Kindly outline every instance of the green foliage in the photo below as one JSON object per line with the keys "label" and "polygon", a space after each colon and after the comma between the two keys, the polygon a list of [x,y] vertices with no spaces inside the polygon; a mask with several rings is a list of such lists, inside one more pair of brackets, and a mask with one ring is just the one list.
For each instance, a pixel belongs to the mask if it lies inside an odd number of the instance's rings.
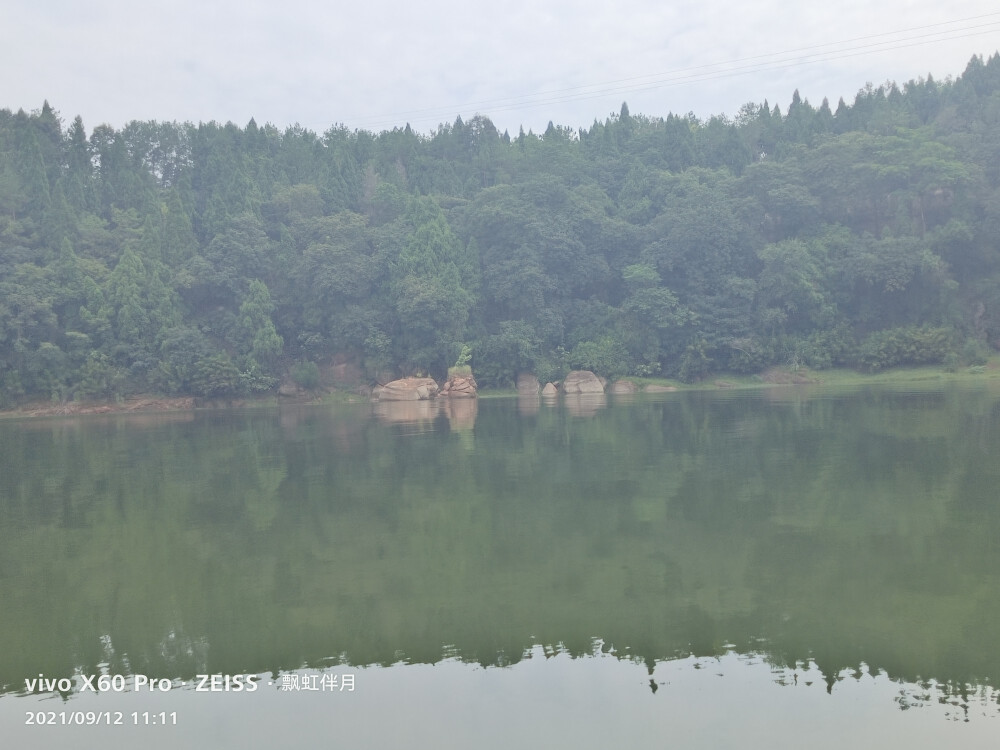
{"label": "green foliage", "polygon": [[476,345],[475,367],[478,382],[491,387],[509,387],[514,384],[517,374],[521,372],[536,369],[541,359],[541,344],[538,335],[533,326],[523,321],[505,321],[499,324],[499,333],[483,337]]}
{"label": "green foliage", "polygon": [[306,389],[314,389],[319,385],[320,379],[320,373],[318,365],[314,362],[310,361],[304,361],[293,366],[290,373],[293,381],[299,386]]}
{"label": "green foliage", "polygon": [[871,334],[861,343],[858,353],[858,364],[864,370],[873,372],[900,365],[915,365],[941,363],[952,348],[953,330],[945,328],[933,328],[924,326],[888,329]]}
{"label": "green foliage", "polygon": [[190,390],[195,394],[210,397],[226,397],[235,395],[240,392],[242,384],[240,372],[228,356],[222,352],[197,361],[194,368]]}
{"label": "green foliage", "polygon": [[708,345],[703,338],[687,346],[681,359],[677,371],[678,378],[684,382],[691,383],[702,379],[710,372],[714,362],[707,353]]}
{"label": "green foliage", "polygon": [[154,378],[154,385],[168,394],[191,393],[198,395],[210,395],[202,389],[207,381],[204,370],[209,367],[208,361],[220,353],[198,329],[190,327],[176,327],[167,330],[164,334],[160,350],[160,363]]}
{"label": "green foliage", "polygon": [[344,354],[361,359],[370,375],[422,371],[442,376],[465,341],[474,342],[474,371],[484,386],[509,386],[520,371],[555,379],[575,365],[610,375],[665,373],[696,381],[717,368],[750,374],[772,365],[884,367],[908,361],[940,361],[951,350],[913,331],[953,329],[971,341],[957,355],[977,367],[987,346],[1000,346],[1000,174],[994,104],[1000,93],[1000,55],[972,63],[961,79],[866,87],[851,105],[814,107],[795,94],[785,116],[777,106],[747,104],[735,118],[619,113],[578,131],[552,124],[541,137],[526,132],[511,140],[483,116],[443,125],[430,137],[402,128],[375,134],[336,126],[320,136],[302,128],[140,122],[94,128],[89,140],[79,117],[65,131],[53,109],[0,113],[0,400],[114,396],[145,388],[204,396],[272,388],[285,363]]}
{"label": "green foliage", "polygon": [[569,354],[569,364],[574,369],[589,370],[608,379],[613,379],[629,373],[629,354],[621,340],[612,336],[605,336],[595,341],[584,341],[576,345]]}
{"label": "green foliage", "polygon": [[57,346],[46,341],[34,352],[28,357],[27,374],[31,379],[27,382],[30,390],[48,395],[53,401],[63,400],[66,394],[66,382],[68,375],[68,359],[65,353]]}
{"label": "green foliage", "polygon": [[258,393],[270,390],[278,383],[278,378],[263,371],[256,362],[251,360],[248,367],[238,372],[238,385],[232,392],[253,393]]}
{"label": "green foliage", "polygon": [[454,365],[455,368],[461,368],[467,366],[472,358],[472,349],[464,343]]}
{"label": "green foliage", "polygon": [[372,331],[364,341],[365,367],[372,375],[389,370],[392,364],[392,339],[382,331],[377,329]]}
{"label": "green foliage", "polygon": [[841,324],[836,327],[815,332],[804,340],[797,341],[793,348],[793,354],[802,365],[818,370],[836,366],[847,366],[855,363],[857,346],[853,335],[846,325]]}
{"label": "green foliage", "polygon": [[976,339],[968,339],[963,346],[961,359],[966,365],[973,366],[984,366],[988,363],[989,352],[986,346],[980,341]]}
{"label": "green foliage", "polygon": [[249,290],[239,309],[239,316],[237,321],[240,350],[246,361],[249,368],[269,372],[273,369],[282,351],[283,342],[271,319],[274,308],[267,286],[255,278],[250,284]]}
{"label": "green foliage", "polygon": [[79,371],[79,377],[74,390],[75,398],[84,400],[88,399],[117,398],[125,395],[126,378],[124,373],[113,365],[108,356],[100,352],[92,351]]}

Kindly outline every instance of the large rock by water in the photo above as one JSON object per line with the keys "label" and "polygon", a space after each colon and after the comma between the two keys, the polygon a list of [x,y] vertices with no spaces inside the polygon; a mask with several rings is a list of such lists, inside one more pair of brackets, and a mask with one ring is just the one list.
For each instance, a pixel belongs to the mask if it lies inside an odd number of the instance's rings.
{"label": "large rock by water", "polygon": [[409,377],[389,382],[378,391],[378,401],[414,401],[427,400],[433,398],[437,395],[439,388],[436,382],[430,378]]}
{"label": "large rock by water", "polygon": [[300,387],[293,382],[289,381],[285,381],[279,386],[278,395],[282,397],[296,397],[304,394],[305,390]]}
{"label": "large rock by water", "polygon": [[611,393],[620,395],[623,394],[633,394],[638,392],[638,387],[634,382],[627,380],[616,380],[612,386]]}
{"label": "large rock by water", "polygon": [[517,380],[517,390],[520,395],[531,395],[538,394],[541,388],[540,383],[536,376],[530,373],[523,373],[518,375]]}
{"label": "large rock by water", "polygon": [[441,391],[440,395],[452,398],[475,398],[477,394],[477,384],[473,376],[460,376],[456,375],[449,379],[444,385]]}
{"label": "large rock by water", "polygon": [[562,382],[561,391],[565,394],[595,394],[604,393],[604,386],[596,375],[590,371],[571,371]]}
{"label": "large rock by water", "polygon": [[548,382],[542,390],[542,395],[548,397],[554,397],[558,395],[558,391],[555,385],[552,382]]}
{"label": "large rock by water", "polygon": [[675,386],[668,386],[653,384],[649,384],[644,387],[644,392],[649,393],[654,393],[673,392],[678,390]]}

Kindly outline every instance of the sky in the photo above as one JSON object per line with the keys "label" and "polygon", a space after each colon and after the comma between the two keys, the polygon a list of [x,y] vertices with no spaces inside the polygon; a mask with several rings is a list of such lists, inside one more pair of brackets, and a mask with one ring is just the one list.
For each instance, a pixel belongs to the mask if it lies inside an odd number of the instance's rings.
{"label": "sky", "polygon": [[834,108],[841,96],[850,103],[864,84],[961,75],[972,55],[988,57],[1000,49],[1000,13],[994,1],[957,2],[842,0],[838,3],[779,0],[640,0],[477,3],[472,1],[364,2],[225,0],[4,0],[0,13],[0,108],[38,110],[46,99],[67,123],[80,114],[89,133],[99,123],[120,127],[130,120],[268,122],[282,129],[295,124],[321,133],[334,125],[378,131],[407,125],[425,134],[460,117],[487,116],[502,130],[543,132],[549,121],[572,128],[587,127],[628,105],[631,113],[664,118],[668,113],[737,116],[742,104],[765,101],[786,109],[794,91],[817,106],[827,97]]}

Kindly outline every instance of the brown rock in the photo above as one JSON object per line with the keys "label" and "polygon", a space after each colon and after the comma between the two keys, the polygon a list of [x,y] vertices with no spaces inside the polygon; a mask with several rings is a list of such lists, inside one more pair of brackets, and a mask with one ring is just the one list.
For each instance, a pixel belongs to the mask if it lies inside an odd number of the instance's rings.
{"label": "brown rock", "polygon": [[618,380],[613,383],[611,391],[612,394],[633,394],[638,392],[638,387],[634,382],[627,380]]}
{"label": "brown rock", "polygon": [[552,382],[548,382],[542,390],[542,395],[548,397],[555,397],[558,393],[556,386]]}
{"label": "brown rock", "polygon": [[301,389],[293,383],[289,382],[283,382],[278,389],[278,395],[284,397],[294,397],[300,395]]}
{"label": "brown rock", "polygon": [[673,392],[678,390],[675,386],[666,386],[654,384],[650,384],[645,386],[646,387],[642,390],[646,393],[654,393]]}
{"label": "brown rock", "polygon": [[437,384],[432,378],[421,378],[411,377],[392,381],[381,388],[378,394],[379,401],[411,401],[428,400],[437,395],[439,389]]}
{"label": "brown rock", "polygon": [[538,394],[541,387],[539,382],[536,376],[530,373],[523,373],[517,376],[517,390],[519,394],[528,395]]}
{"label": "brown rock", "polygon": [[562,392],[566,394],[585,394],[604,393],[604,386],[595,374],[589,371],[571,371],[566,377],[562,384]]}
{"label": "brown rock", "polygon": [[456,375],[448,380],[442,390],[441,395],[453,398],[476,398],[477,384],[473,376],[460,376]]}

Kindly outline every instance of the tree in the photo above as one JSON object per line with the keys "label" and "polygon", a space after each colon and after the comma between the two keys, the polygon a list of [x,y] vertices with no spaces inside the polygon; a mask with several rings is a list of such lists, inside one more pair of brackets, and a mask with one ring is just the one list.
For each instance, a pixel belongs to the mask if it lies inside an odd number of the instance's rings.
{"label": "tree", "polygon": [[473,299],[469,291],[463,287],[460,268],[462,248],[446,221],[438,203],[428,199],[415,199],[408,210],[408,221],[413,228],[391,268],[390,293],[397,315],[397,327],[393,340],[399,348],[399,356],[417,369],[444,372],[451,357],[452,345],[462,340],[464,327]]}
{"label": "tree", "polygon": [[267,286],[259,280],[255,279],[250,284],[249,290],[239,309],[238,324],[242,355],[249,370],[260,370],[265,376],[272,373],[282,350],[283,342],[276,330],[271,318],[274,308]]}

